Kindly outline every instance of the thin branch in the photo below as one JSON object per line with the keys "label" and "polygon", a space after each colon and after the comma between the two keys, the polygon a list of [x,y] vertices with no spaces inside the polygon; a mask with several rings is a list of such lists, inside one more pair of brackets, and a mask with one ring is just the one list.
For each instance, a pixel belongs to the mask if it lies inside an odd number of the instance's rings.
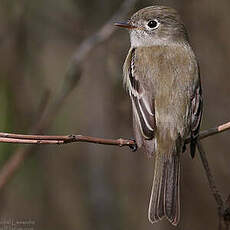
{"label": "thin branch", "polygon": [[0,142],[4,143],[8,143],[29,144],[64,144],[76,142],[85,142],[98,144],[109,145],[114,145],[122,147],[124,146],[128,146],[133,149],[136,149],[136,144],[134,140],[120,138],[118,139],[112,139],[98,138],[87,136],[77,135],[57,136],[34,135],[24,135],[18,134],[4,133],[0,133]]}
{"label": "thin branch", "polygon": [[207,157],[202,145],[201,144],[199,140],[197,144],[200,155],[201,160],[208,180],[209,186],[209,187],[216,202],[218,207],[219,212],[222,212],[223,205],[224,203],[220,193],[217,188],[215,181],[210,169],[208,162]]}
{"label": "thin branch", "polygon": [[[6,133],[0,132],[0,143],[9,143],[30,144],[64,144],[76,142],[85,142],[98,144],[111,145],[116,145],[121,147],[126,146],[128,146],[134,149],[136,144],[134,140],[125,139],[121,138],[117,139],[113,139],[97,138],[88,136],[78,135],[53,136],[43,135],[26,135],[22,134]],[[199,138],[200,140],[208,137],[225,131],[229,129],[230,129],[230,122],[229,122],[222,125],[202,131],[200,134]],[[186,143],[190,143],[190,138],[186,139]]]}
{"label": "thin branch", "polygon": [[215,135],[215,134],[223,132],[229,129],[230,129],[230,122],[227,122],[227,123],[217,126],[217,127],[206,130],[200,133],[200,138],[198,139],[203,139],[209,136]]}
{"label": "thin branch", "polygon": [[[201,140],[208,137],[216,134],[221,133],[230,129],[230,122],[226,122],[228,123],[225,123],[216,127],[211,128],[203,131],[201,133],[200,131],[199,138],[197,139]],[[190,138],[187,138],[185,142],[186,144],[190,143]]]}

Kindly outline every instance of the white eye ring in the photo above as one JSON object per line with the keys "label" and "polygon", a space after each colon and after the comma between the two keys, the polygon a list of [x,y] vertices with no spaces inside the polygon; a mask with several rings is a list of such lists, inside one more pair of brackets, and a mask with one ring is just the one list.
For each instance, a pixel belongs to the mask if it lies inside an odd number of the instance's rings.
{"label": "white eye ring", "polygon": [[153,30],[158,28],[160,24],[158,20],[156,19],[148,21],[147,26],[147,28]]}

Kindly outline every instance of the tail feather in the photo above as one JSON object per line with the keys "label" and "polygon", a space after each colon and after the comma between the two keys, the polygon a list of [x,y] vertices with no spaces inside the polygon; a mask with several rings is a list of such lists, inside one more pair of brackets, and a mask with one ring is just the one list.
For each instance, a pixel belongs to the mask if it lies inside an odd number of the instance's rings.
{"label": "tail feather", "polygon": [[179,186],[180,178],[180,162],[179,155],[173,155],[172,160],[172,162],[168,163],[167,166],[167,173],[166,192],[165,190],[166,195],[166,199],[165,203],[166,203],[165,211],[166,216],[174,226],[175,225],[179,222],[180,212],[180,184]]}
{"label": "tail feather", "polygon": [[149,214],[148,212],[150,222],[154,223],[160,220],[165,216],[173,225],[177,225],[179,221],[180,215],[180,199],[179,195],[180,187],[180,163],[179,154],[168,155],[164,154],[157,154],[155,162],[155,168],[153,184],[149,208]]}

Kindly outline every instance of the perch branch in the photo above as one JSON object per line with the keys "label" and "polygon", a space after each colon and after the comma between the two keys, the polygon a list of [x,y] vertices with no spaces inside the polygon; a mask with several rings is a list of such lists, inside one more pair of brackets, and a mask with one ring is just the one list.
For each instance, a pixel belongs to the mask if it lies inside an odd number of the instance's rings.
{"label": "perch branch", "polygon": [[118,139],[113,139],[97,138],[88,136],[78,135],[55,136],[35,135],[24,135],[20,134],[4,133],[0,133],[0,142],[4,143],[8,143],[29,144],[64,144],[76,142],[85,142],[98,144],[109,145],[116,145],[121,147],[126,146],[128,146],[135,149],[135,145],[136,145],[134,140],[120,138]]}
{"label": "perch branch", "polygon": [[200,139],[206,138],[206,137],[214,135],[218,133],[224,132],[225,131],[229,129],[230,129],[230,122],[228,122],[224,124],[218,126],[204,131],[200,133]]}
{"label": "perch branch", "polygon": [[[211,128],[203,131],[201,133],[200,131],[199,137],[198,139],[200,140],[205,138],[216,134],[221,133],[230,129],[230,122],[226,122],[228,123],[225,123],[216,127]],[[187,138],[185,142],[187,145],[190,141],[190,138]]]}
{"label": "perch branch", "polygon": [[[120,138],[118,139],[111,139],[97,138],[88,136],[78,135],[53,136],[41,135],[27,135],[10,133],[6,133],[0,132],[0,143],[9,143],[30,144],[64,144],[76,142],[85,142],[98,144],[111,145],[116,145],[122,147],[124,146],[128,146],[135,150],[135,145],[136,145],[134,140]],[[230,122],[223,124],[216,127],[205,130],[201,132],[199,138],[200,140],[208,137],[225,131],[229,129],[230,129]],[[187,140],[186,138],[186,143],[190,143],[190,138],[188,138]]]}

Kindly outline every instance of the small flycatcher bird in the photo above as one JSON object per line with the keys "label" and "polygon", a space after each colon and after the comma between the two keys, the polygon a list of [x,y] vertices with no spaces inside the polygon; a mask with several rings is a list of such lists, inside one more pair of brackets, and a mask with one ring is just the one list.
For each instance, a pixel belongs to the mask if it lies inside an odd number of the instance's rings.
{"label": "small flycatcher bird", "polygon": [[115,23],[116,26],[127,28],[130,34],[131,47],[126,58],[123,68],[124,84],[127,89],[131,99],[133,114],[133,121],[135,137],[138,147],[143,146],[148,156],[155,156],[155,167],[154,176],[148,215],[149,220],[153,223],[165,217],[174,225],[178,224],[180,217],[180,158],[181,154],[185,149],[185,138],[191,137],[190,151],[193,158],[195,153],[196,143],[199,134],[199,130],[202,113],[202,98],[198,63],[193,51],[189,43],[186,29],[177,11],[169,7],[163,6],[152,6],[140,10],[134,14],[127,23]]}

